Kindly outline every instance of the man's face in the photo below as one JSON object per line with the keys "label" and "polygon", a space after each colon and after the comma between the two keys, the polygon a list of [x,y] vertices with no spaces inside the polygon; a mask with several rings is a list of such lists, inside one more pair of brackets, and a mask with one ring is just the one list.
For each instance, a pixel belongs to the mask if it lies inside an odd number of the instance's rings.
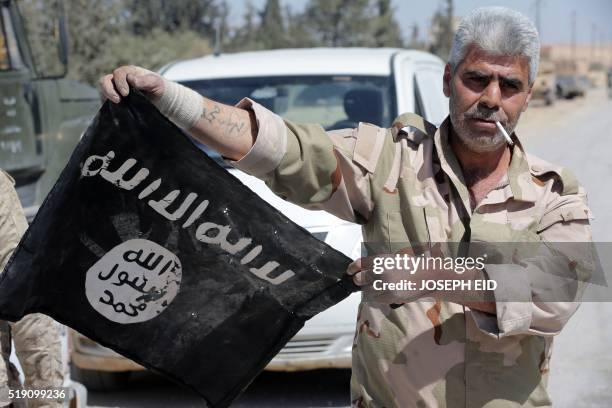
{"label": "man's face", "polygon": [[506,142],[501,132],[496,128],[495,121],[500,121],[510,135],[514,130],[521,114],[526,109],[533,90],[528,84],[529,62],[526,57],[507,56],[490,54],[473,45],[468,50],[464,59],[452,75],[450,67],[447,63],[444,75],[444,94],[450,98],[449,105],[451,122],[455,132],[469,150],[476,152],[494,151],[502,147]]}

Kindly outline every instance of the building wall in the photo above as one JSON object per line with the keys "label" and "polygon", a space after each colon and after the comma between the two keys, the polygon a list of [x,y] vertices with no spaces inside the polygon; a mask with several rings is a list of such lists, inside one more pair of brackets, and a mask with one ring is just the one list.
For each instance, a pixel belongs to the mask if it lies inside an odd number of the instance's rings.
{"label": "building wall", "polygon": [[544,60],[549,60],[555,63],[559,71],[571,73],[586,74],[589,69],[596,65],[602,66],[604,69],[612,67],[612,44],[601,44],[599,43],[594,46],[587,44],[577,44],[573,46],[570,44],[555,44],[542,46],[541,57]]}

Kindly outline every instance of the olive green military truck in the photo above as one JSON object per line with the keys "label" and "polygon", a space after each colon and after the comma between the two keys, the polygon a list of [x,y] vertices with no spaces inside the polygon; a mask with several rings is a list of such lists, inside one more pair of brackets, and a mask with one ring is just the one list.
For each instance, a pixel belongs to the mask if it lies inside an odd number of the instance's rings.
{"label": "olive green military truck", "polygon": [[[67,162],[73,150],[101,102],[96,88],[66,78],[68,63],[68,46],[62,0],[0,0],[0,167],[6,171],[15,179],[17,191],[27,216],[31,220]],[[83,386],[67,378],[63,386],[71,388],[69,406],[84,407],[86,403],[86,392]],[[62,344],[67,349],[67,339],[62,335]],[[67,350],[63,353],[67,359]]]}
{"label": "olive green military truck", "polygon": [[0,0],[0,167],[9,173],[15,180],[18,193],[27,215],[31,219],[54,183],[99,104],[99,97],[95,88],[66,78],[67,66],[67,39],[61,0]]}

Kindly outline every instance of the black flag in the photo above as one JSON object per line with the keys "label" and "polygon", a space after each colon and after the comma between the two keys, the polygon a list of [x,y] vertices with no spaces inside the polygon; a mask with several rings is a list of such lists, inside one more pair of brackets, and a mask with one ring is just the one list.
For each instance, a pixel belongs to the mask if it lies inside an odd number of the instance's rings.
{"label": "black flag", "polygon": [[201,151],[141,95],[133,92],[119,104],[105,103],[84,136],[20,244],[0,279],[0,317],[14,321],[31,312],[42,312],[144,366],[172,378],[199,393],[211,407],[225,407],[233,401],[309,318],[347,297],[356,288],[344,274],[350,259],[319,241],[271,207]]}

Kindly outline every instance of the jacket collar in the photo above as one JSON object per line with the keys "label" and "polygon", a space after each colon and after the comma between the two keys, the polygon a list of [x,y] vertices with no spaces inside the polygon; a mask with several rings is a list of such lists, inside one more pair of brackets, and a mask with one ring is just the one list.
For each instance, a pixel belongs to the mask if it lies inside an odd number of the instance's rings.
{"label": "jacket collar", "polygon": [[[531,177],[530,167],[523,147],[515,132],[511,136],[514,142],[512,149],[512,155],[506,177],[501,180],[507,182],[510,188],[510,196],[505,198],[512,198],[517,201],[534,202],[537,200],[536,190]],[[441,166],[444,171],[452,181],[467,209],[470,208],[469,194],[462,171],[460,164],[449,142],[450,119],[448,116],[434,135],[434,142],[440,161]]]}

